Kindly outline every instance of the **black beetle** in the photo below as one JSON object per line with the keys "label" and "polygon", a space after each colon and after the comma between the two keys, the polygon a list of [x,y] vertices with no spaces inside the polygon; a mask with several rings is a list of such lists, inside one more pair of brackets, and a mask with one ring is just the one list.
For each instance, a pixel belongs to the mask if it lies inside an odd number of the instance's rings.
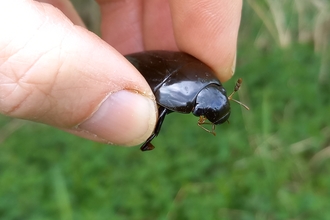
{"label": "black beetle", "polygon": [[[186,113],[192,113],[196,116],[200,117],[198,125],[207,131],[215,135],[215,125],[223,123],[227,121],[230,115],[230,106],[229,101],[233,93],[239,89],[241,82],[241,78],[237,82],[234,91],[231,95],[227,97],[226,91],[220,82],[215,76],[211,68],[197,59],[190,55],[182,52],[162,51],[146,51],[132,54],[125,56],[145,78],[154,93],[158,107],[159,117],[154,132],[140,148],[143,151],[151,150],[155,148],[150,142],[159,134],[161,127],[166,115],[173,112]],[[206,118],[212,125],[212,130],[209,130],[201,125],[207,123]],[[247,108],[244,104],[234,100],[242,105]]]}

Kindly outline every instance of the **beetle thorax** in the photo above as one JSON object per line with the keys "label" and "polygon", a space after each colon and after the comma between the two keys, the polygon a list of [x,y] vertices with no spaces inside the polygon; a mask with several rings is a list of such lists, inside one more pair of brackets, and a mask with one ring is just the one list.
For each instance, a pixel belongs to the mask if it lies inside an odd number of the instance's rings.
{"label": "beetle thorax", "polygon": [[202,89],[198,94],[196,100],[195,106],[192,112],[195,116],[203,116],[208,119],[211,123],[216,124],[220,124],[228,120],[230,113],[230,106],[229,101],[227,97],[225,89],[223,87],[216,84],[210,84]]}

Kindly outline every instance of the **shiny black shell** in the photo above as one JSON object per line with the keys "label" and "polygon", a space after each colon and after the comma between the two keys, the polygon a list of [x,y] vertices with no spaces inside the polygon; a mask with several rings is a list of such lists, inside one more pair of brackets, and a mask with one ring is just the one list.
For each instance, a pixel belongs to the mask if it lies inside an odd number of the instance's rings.
{"label": "shiny black shell", "polygon": [[[192,56],[182,52],[164,51],[145,51],[140,53],[130,54],[125,56],[145,78],[154,93],[158,107],[158,119],[154,131],[141,147],[142,152],[155,149],[151,142],[159,133],[166,115],[173,112],[186,113],[192,113],[199,118],[198,125],[205,130],[215,135],[214,129],[215,125],[223,123],[228,120],[230,113],[230,104],[225,90],[219,80],[213,75],[213,71],[208,66]],[[206,119],[213,125],[211,130],[204,128],[202,124],[209,124]]]}
{"label": "shiny black shell", "polygon": [[125,56],[145,78],[153,91],[157,103],[171,111],[183,113],[188,113],[192,112],[195,104],[196,98],[199,92],[209,85],[214,84],[224,95],[226,92],[219,80],[212,74],[213,70],[199,60],[188,54],[180,52],[164,51],[145,51],[140,53],[130,54]]}

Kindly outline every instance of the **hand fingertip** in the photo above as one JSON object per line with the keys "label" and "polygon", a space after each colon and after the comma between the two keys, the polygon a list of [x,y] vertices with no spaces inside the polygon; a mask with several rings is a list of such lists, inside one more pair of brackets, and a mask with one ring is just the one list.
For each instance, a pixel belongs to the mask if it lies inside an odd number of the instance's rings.
{"label": "hand fingertip", "polygon": [[95,135],[99,138],[107,141],[113,144],[131,146],[139,144],[148,138],[153,131],[156,122],[157,110],[155,103],[153,100],[140,94],[139,93],[125,90],[121,90],[112,94],[105,100],[94,114],[86,121],[79,125],[79,128]]}

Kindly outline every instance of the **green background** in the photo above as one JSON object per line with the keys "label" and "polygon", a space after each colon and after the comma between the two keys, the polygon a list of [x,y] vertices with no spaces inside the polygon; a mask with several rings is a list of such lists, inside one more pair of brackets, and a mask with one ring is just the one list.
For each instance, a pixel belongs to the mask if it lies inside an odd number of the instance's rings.
{"label": "green background", "polygon": [[[152,143],[157,147],[154,151],[141,153],[138,147],[127,148],[104,145],[76,137],[48,126],[0,116],[0,219],[117,219],[243,219],[330,219],[330,104],[329,70],[330,58],[330,19],[328,15],[330,1],[323,1],[324,6],[319,7],[310,1],[259,1],[247,0],[244,5],[238,47],[236,75],[224,85],[230,93],[238,77],[244,78],[242,88],[235,97],[251,107],[249,112],[233,102],[230,123],[217,126],[215,137],[199,128],[196,124],[198,119],[192,115],[171,114],[166,119],[160,134]],[[97,8],[93,1],[75,0],[75,4],[91,30],[99,34]]]}

